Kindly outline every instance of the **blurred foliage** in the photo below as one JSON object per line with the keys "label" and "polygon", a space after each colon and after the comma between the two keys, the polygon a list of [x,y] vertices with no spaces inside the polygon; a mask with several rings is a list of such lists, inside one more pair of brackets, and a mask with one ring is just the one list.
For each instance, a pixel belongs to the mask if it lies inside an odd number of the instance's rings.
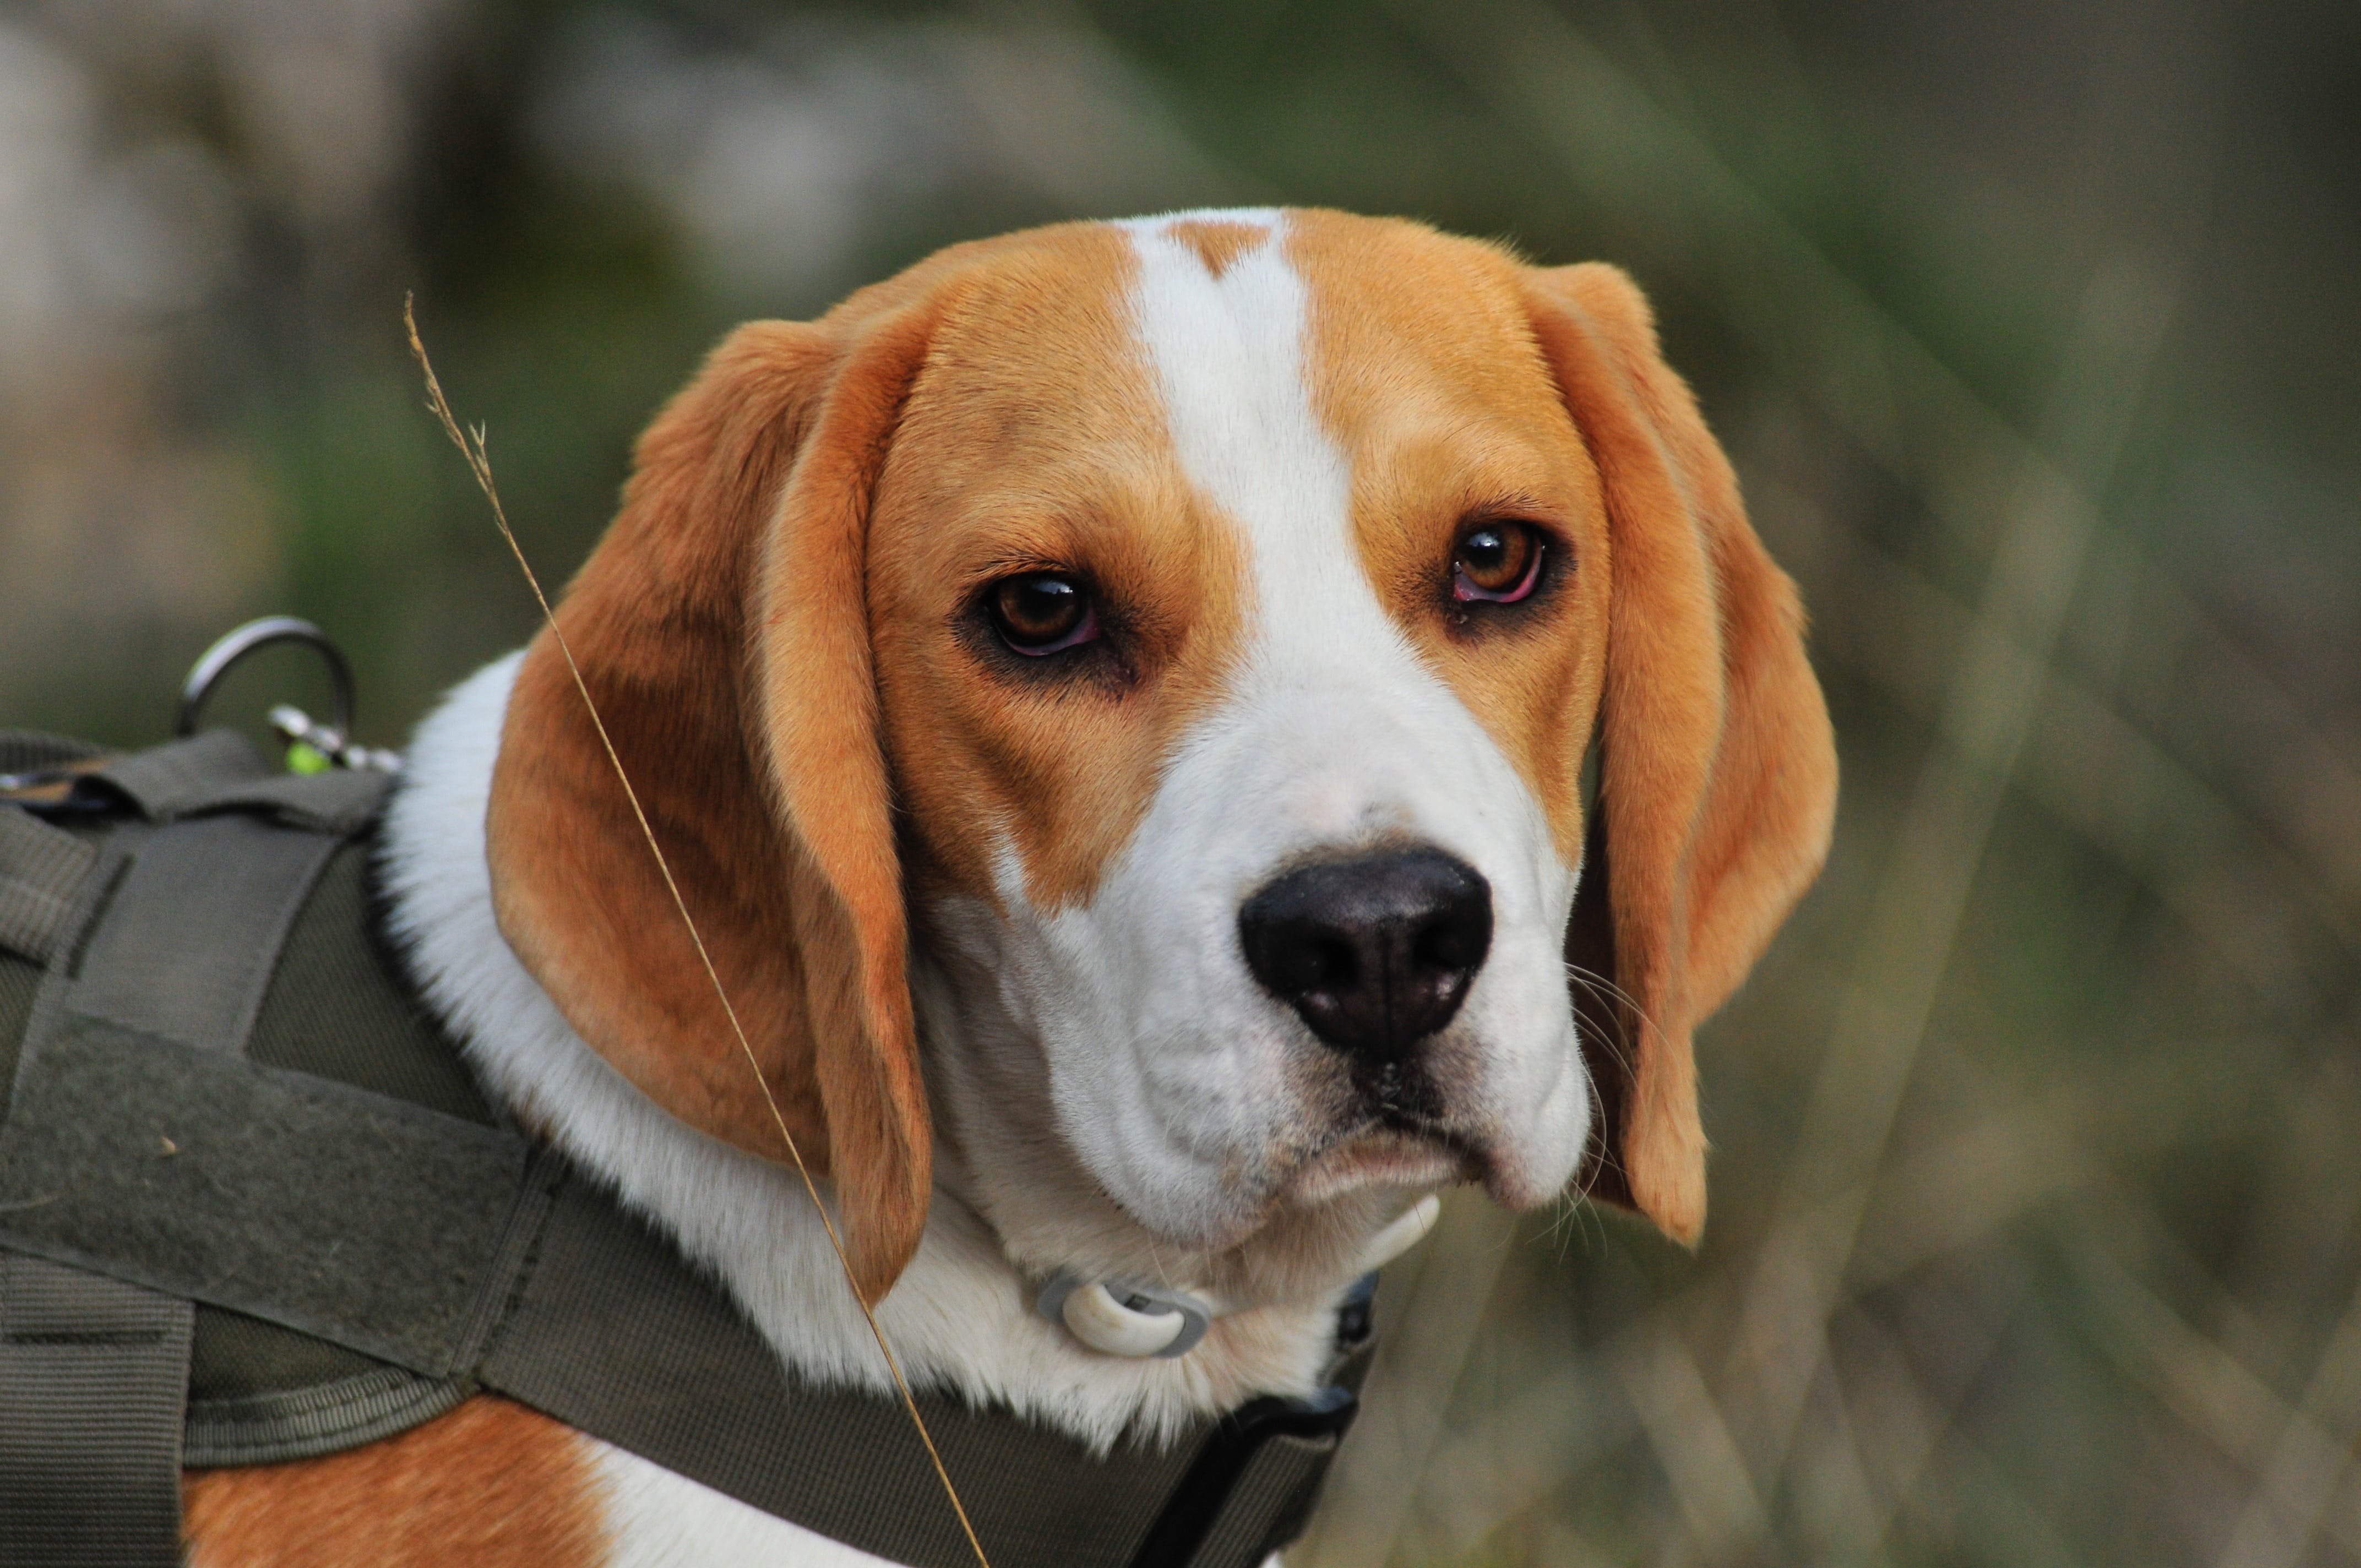
{"label": "blurred foliage", "polygon": [[240,7],[60,0],[0,17],[0,718],[132,744],[161,734],[177,675],[215,631],[267,609],[317,619],[355,654],[367,740],[395,745],[434,692],[531,630],[530,607],[463,471],[423,416],[398,325],[407,289],[463,417],[482,421],[523,544],[552,576],[580,560],[606,520],[636,429],[732,320],[808,313],[950,240],[1065,215],[1272,200],[1411,214],[1556,261],[1601,256],[1633,270],[1738,466],[1762,532],[1804,587],[1845,754],[1846,798],[1828,875],[1702,1047],[1717,1212],[1695,1257],[1587,1207],[1517,1223],[1470,1203],[1386,1285],[1386,1360],[1304,1563],[2311,1563],[2361,1560],[2361,1065],[2355,1054],[2361,897],[2361,10],[2323,0],[1910,7],[1823,0],[1732,8],[1693,0],[758,6],[719,0],[377,0]]}

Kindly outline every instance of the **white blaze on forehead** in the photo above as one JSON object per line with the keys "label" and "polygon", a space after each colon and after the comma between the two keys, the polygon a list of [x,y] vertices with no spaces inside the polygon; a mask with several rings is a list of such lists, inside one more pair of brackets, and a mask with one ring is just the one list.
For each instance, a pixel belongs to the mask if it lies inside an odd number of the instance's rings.
{"label": "white blaze on forehead", "polygon": [[[1282,646],[1323,663],[1384,652],[1389,663],[1411,653],[1369,588],[1351,527],[1349,465],[1312,408],[1304,362],[1310,292],[1285,254],[1283,215],[1270,209],[1185,214],[1128,225],[1141,266],[1135,294],[1136,328],[1159,383],[1174,452],[1188,477],[1243,530],[1249,551],[1254,593],[1246,614],[1265,659]],[[1215,275],[1195,247],[1171,232],[1175,225],[1239,225],[1262,230],[1264,238],[1241,247]]]}
{"label": "white blaze on forehead", "polygon": [[[1308,398],[1301,359],[1308,291],[1284,255],[1277,213],[1194,214],[1133,227],[1133,241],[1141,263],[1135,298],[1137,329],[1159,382],[1175,453],[1189,477],[1248,532],[1259,577],[1289,558],[1351,566],[1356,555],[1346,533],[1350,480],[1344,457],[1321,427]],[[1171,224],[1213,222],[1260,228],[1265,237],[1240,249],[1216,277],[1194,247],[1170,233]]]}
{"label": "white blaze on forehead", "polygon": [[[1511,769],[1450,687],[1426,664],[1380,602],[1367,576],[1352,521],[1350,464],[1314,409],[1306,358],[1312,305],[1309,289],[1287,256],[1285,215],[1270,210],[1242,210],[1137,221],[1128,227],[1140,265],[1133,299],[1136,331],[1162,395],[1170,439],[1182,472],[1241,533],[1250,567],[1246,644],[1228,703],[1196,737],[1199,762],[1229,741],[1256,752],[1264,765],[1246,768],[1286,797],[1259,799],[1301,842],[1287,849],[1346,841],[1391,829],[1426,838],[1498,874],[1479,855],[1486,806],[1531,804]],[[1189,238],[1213,225],[1259,228],[1262,237],[1230,253],[1216,273]],[[1244,784],[1236,764],[1220,770]],[[1517,901],[1514,885],[1495,894]]]}

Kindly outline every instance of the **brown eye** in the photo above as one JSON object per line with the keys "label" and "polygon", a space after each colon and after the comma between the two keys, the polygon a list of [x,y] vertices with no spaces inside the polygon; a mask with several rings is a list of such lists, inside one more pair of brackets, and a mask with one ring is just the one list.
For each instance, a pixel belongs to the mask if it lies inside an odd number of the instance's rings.
{"label": "brown eye", "polygon": [[1453,598],[1460,602],[1516,603],[1529,597],[1537,585],[1546,543],[1531,525],[1510,521],[1482,523],[1461,537],[1454,558]]}
{"label": "brown eye", "polygon": [[1037,572],[1005,579],[990,589],[987,601],[990,618],[1004,641],[1014,652],[1030,656],[1048,655],[1096,640],[1100,630],[1087,591],[1071,577],[1051,572]]}

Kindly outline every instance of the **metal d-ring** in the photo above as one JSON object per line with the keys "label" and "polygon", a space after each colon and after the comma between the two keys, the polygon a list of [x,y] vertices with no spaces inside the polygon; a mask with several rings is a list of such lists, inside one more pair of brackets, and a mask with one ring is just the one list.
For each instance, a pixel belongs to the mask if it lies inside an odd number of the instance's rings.
{"label": "metal d-ring", "polygon": [[216,685],[234,665],[260,648],[280,642],[298,642],[312,648],[321,655],[330,673],[334,710],[331,727],[338,737],[350,735],[354,710],[354,685],[350,667],[341,650],[321,630],[309,621],[291,616],[270,616],[239,625],[211,645],[192,666],[183,685],[174,727],[177,738],[194,734],[203,707]]}

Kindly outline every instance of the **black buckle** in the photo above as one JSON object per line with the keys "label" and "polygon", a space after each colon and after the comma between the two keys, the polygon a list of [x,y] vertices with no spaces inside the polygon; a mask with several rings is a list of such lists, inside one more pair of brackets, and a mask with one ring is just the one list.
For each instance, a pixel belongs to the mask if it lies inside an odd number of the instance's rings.
{"label": "black buckle", "polygon": [[1341,1359],[1354,1355],[1367,1349],[1375,1335],[1374,1303],[1379,1276],[1374,1271],[1358,1277],[1348,1289],[1339,1307],[1334,1353]]}
{"label": "black buckle", "polygon": [[[1340,1439],[1357,1415],[1358,1397],[1351,1388],[1331,1385],[1303,1398],[1268,1397],[1253,1400],[1224,1419],[1205,1442],[1132,1560],[1129,1568],[1188,1568],[1230,1496],[1264,1442],[1279,1436],[1302,1440]],[[1289,1540],[1301,1529],[1318,1491],[1318,1475],[1274,1522],[1275,1532]]]}

